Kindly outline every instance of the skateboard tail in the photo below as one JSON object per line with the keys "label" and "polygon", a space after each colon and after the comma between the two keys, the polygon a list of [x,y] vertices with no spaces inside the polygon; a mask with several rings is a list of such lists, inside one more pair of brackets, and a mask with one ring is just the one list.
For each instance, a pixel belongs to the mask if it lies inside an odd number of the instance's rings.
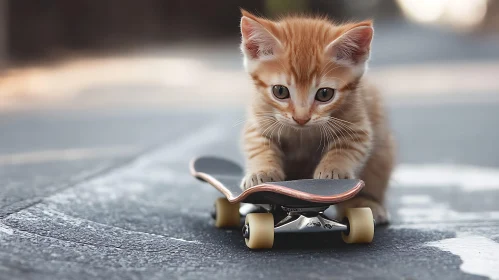
{"label": "skateboard tail", "polygon": [[199,180],[206,182],[210,184],[223,194],[231,203],[236,203],[235,198],[231,191],[228,189],[224,187],[224,185],[215,178],[208,174],[203,172],[197,172],[194,165],[196,161],[196,159],[192,159],[189,165],[190,172],[192,176],[193,176]]}

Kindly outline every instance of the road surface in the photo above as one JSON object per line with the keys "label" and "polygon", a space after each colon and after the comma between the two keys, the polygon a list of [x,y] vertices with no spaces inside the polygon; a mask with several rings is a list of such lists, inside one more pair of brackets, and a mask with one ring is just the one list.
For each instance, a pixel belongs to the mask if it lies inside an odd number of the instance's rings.
{"label": "road surface", "polygon": [[[281,235],[276,237],[275,248],[270,251],[248,251],[238,230],[216,230],[208,212],[219,193],[189,176],[188,163],[194,156],[210,154],[241,160],[238,143],[244,111],[241,107],[208,106],[203,110],[170,107],[159,110],[122,108],[110,111],[101,108],[75,111],[60,110],[1,113],[0,121],[0,279],[305,279],[499,279],[499,152],[497,148],[499,113],[497,95],[483,90],[472,96],[448,94],[418,98],[388,99],[391,122],[399,143],[399,165],[394,175],[389,193],[389,208],[393,221],[390,226],[377,228],[374,241],[371,245],[344,245],[338,235]],[[459,38],[442,40],[451,50],[437,50],[451,61],[476,46],[467,41],[451,48]],[[386,51],[377,55],[382,62],[404,64],[408,61],[390,61]],[[480,53],[486,58],[495,59],[491,50]],[[415,59],[433,57],[415,52]],[[439,37],[429,34],[429,42]],[[236,65],[235,55],[230,61]],[[483,58],[469,57],[475,61]]]}

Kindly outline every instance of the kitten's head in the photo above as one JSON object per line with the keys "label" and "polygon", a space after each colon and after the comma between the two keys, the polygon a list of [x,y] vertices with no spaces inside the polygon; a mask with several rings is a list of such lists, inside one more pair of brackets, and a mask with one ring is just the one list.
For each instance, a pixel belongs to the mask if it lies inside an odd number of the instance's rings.
{"label": "kitten's head", "polygon": [[297,127],[311,126],[326,122],[332,112],[341,108],[348,94],[352,94],[360,78],[364,73],[370,52],[370,47],[373,34],[372,22],[368,21],[336,25],[325,19],[319,18],[289,17],[274,21],[258,17],[242,10],[241,27],[242,40],[241,49],[244,55],[244,65],[247,71],[251,76],[258,91],[254,106],[255,113],[261,115],[272,116],[282,123]]}

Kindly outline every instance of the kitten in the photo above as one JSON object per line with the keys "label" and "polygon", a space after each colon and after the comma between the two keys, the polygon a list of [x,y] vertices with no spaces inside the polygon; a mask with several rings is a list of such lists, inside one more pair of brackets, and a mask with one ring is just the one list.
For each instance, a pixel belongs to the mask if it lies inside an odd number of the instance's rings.
{"label": "kitten", "polygon": [[361,178],[366,184],[360,195],[337,206],[338,214],[348,207],[371,207],[376,223],[388,223],[388,214],[384,206],[385,194],[394,163],[394,144],[379,93],[363,77],[370,54],[370,47],[373,35],[372,21],[336,25],[323,18],[287,17],[274,21],[258,17],[242,9],[241,28],[242,39],[241,48],[244,55],[244,65],[255,85],[255,92],[243,132],[243,141],[246,160],[246,174],[240,186],[244,189],[269,181],[315,178]]}

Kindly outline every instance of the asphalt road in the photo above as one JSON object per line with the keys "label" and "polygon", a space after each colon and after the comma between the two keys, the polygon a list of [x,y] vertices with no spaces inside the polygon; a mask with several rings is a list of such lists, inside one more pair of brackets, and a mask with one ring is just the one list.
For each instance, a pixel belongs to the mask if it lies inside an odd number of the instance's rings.
{"label": "asphalt road", "polygon": [[[499,279],[499,150],[496,146],[498,136],[499,104],[488,93],[470,103],[458,96],[441,96],[433,102],[407,102],[390,103],[390,118],[399,143],[399,167],[395,173],[389,195],[389,207],[393,222],[390,226],[377,228],[374,243],[367,245],[344,245],[339,236],[326,234],[308,235],[293,234],[277,236],[274,249],[269,251],[251,251],[247,249],[239,231],[218,230],[214,226],[208,212],[219,193],[189,176],[188,163],[194,156],[210,154],[241,160],[238,143],[243,110],[239,108],[208,108],[202,111],[178,108],[161,110],[69,111],[2,113],[0,119],[0,279],[300,279]],[[450,57],[464,51],[447,51]]]}
{"label": "asphalt road", "polygon": [[[345,246],[336,235],[295,235],[277,236],[274,251],[252,252],[247,249],[238,231],[228,231],[215,229],[208,214],[212,203],[218,195],[213,189],[194,180],[188,173],[188,161],[195,156],[205,154],[223,155],[240,161],[237,143],[239,128],[234,121],[242,117],[242,112],[228,111],[222,114],[206,113],[116,113],[112,115],[42,114],[12,117],[0,125],[3,154],[19,154],[29,147],[34,150],[58,150],[85,147],[80,156],[51,158],[38,163],[36,154],[17,161],[5,157],[1,171],[2,183],[0,237],[0,279],[109,279],[222,278],[277,278],[284,277],[360,279],[365,278],[394,279],[477,279],[481,277],[463,272],[459,267],[464,263],[460,256],[437,248],[441,244],[455,240],[469,247],[467,253],[497,248],[499,224],[499,193],[496,189],[468,191],[455,184],[419,187],[394,183],[389,199],[393,225],[377,229],[374,244]],[[499,167],[499,153],[495,147],[497,131],[486,127],[499,119],[499,104],[454,105],[442,104],[428,108],[401,106],[391,108],[393,125],[400,143],[400,160],[406,169],[428,163],[453,163]],[[108,156],[103,152],[117,146],[124,147],[122,151]],[[492,243],[478,246],[468,243],[478,238]],[[418,122],[417,115],[426,117]],[[479,136],[481,145],[474,144]]]}

